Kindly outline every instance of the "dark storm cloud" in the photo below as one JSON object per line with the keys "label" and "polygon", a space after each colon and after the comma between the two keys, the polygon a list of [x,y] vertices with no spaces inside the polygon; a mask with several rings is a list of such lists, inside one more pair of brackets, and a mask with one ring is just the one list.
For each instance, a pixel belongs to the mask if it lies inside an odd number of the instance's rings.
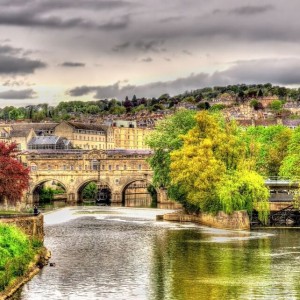
{"label": "dark storm cloud", "polygon": [[28,58],[22,58],[5,55],[0,54],[0,75],[8,74],[12,75],[19,74],[29,74],[34,73],[36,69],[45,68],[46,64],[38,60],[32,60]]}
{"label": "dark storm cloud", "polygon": [[228,12],[230,13],[240,15],[252,15],[261,14],[269,11],[274,9],[274,6],[272,5],[266,5],[262,6],[244,6],[233,9]]}
{"label": "dark storm cloud", "polygon": [[37,97],[35,96],[37,96],[35,91],[31,89],[27,89],[23,90],[9,90],[1,92],[0,93],[0,99],[13,100],[32,99]]}
{"label": "dark storm cloud", "polygon": [[121,82],[116,82],[115,84],[106,86],[87,86],[77,87],[67,92],[71,96],[82,96],[93,93],[95,99],[113,98],[117,98],[121,100],[128,96],[136,95],[142,97],[157,97],[164,93],[169,93],[173,95],[185,92],[187,90],[191,90],[208,86],[244,83],[264,83],[271,82],[275,84],[281,84],[285,85],[300,84],[300,59],[285,59],[281,60],[271,59],[260,59],[262,60],[239,61],[232,64],[232,66],[225,70],[211,74],[205,73],[192,74],[189,76],[176,79],[171,81],[161,82],[160,81],[138,86],[128,84],[122,87]]}
{"label": "dark storm cloud", "polygon": [[77,62],[71,62],[67,61],[69,62],[65,62],[61,64],[60,65],[60,66],[65,67],[72,67],[70,68],[75,67],[84,67],[85,65],[85,63]]}

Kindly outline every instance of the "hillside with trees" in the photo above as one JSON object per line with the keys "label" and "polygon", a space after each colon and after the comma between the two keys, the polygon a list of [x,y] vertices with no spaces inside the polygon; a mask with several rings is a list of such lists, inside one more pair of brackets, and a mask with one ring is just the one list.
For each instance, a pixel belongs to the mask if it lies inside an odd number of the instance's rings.
{"label": "hillside with trees", "polygon": [[238,106],[247,103],[255,110],[261,110],[265,108],[261,100],[266,98],[273,99],[268,105],[268,108],[275,113],[283,110],[286,102],[300,103],[300,89],[295,89],[268,84],[258,84],[248,85],[244,84],[236,85],[208,87],[185,92],[181,94],[172,96],[166,93],[156,98],[147,98],[142,95],[136,96],[135,94],[130,100],[128,96],[124,99],[101,99],[93,101],[62,101],[56,106],[51,106],[47,103],[22,107],[7,106],[0,109],[0,121],[17,121],[25,120],[35,122],[39,122],[47,120],[52,121],[58,121],[71,119],[78,120],[88,116],[90,117],[115,116],[135,115],[167,111],[173,111],[178,107],[182,106],[196,110],[221,110],[227,107]]}

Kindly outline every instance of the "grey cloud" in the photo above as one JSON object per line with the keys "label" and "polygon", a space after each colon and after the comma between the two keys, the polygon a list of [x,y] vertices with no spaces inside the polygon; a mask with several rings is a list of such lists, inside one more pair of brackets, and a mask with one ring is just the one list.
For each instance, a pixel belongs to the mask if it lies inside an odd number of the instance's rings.
{"label": "grey cloud", "polygon": [[230,13],[240,15],[254,15],[264,13],[266,12],[274,9],[274,6],[272,5],[266,5],[262,6],[244,6],[233,9],[228,12]]}
{"label": "grey cloud", "polygon": [[192,56],[192,53],[190,51],[186,50],[182,50],[183,53],[187,55]]}
{"label": "grey cloud", "polygon": [[120,52],[128,48],[129,46],[130,48],[130,42],[124,42],[126,43],[119,44],[113,47],[112,50],[115,52]]}
{"label": "grey cloud", "polygon": [[300,59],[292,58],[285,59],[272,59],[241,61],[235,62],[233,66],[227,70],[222,72],[216,73],[217,76],[226,77],[234,82],[257,83],[271,82],[272,83],[286,85],[300,84]]}
{"label": "grey cloud", "polygon": [[114,30],[126,28],[129,25],[130,21],[129,15],[124,15],[115,19],[108,20],[101,23],[96,23],[92,21],[84,19],[79,17],[67,19],[63,19],[57,16],[43,17],[34,13],[34,11],[6,12],[2,11],[0,14],[0,25],[14,26],[29,27],[43,27],[53,29],[68,29],[76,27],[86,29],[95,28],[93,29],[110,30]]}
{"label": "grey cloud", "polygon": [[158,21],[161,23],[167,23],[180,21],[184,18],[181,16],[173,16],[165,18],[164,18]]}
{"label": "grey cloud", "polygon": [[300,84],[300,59],[285,59],[281,60],[273,59],[260,59],[262,60],[239,61],[233,63],[231,67],[223,71],[211,74],[205,73],[192,74],[189,76],[176,79],[171,81],[161,82],[160,81],[138,86],[129,84],[122,86],[120,81],[114,84],[106,86],[87,86],[77,87],[67,92],[72,96],[81,96],[93,93],[95,99],[113,98],[124,99],[126,95],[131,97],[134,95],[146,97],[157,97],[163,93],[167,93],[174,95],[181,93],[187,90],[191,90],[208,86],[247,83],[265,83],[270,82],[276,84],[290,85],[295,84]]}
{"label": "grey cloud", "polygon": [[0,93],[0,99],[13,100],[32,99],[37,97],[36,93],[34,90],[30,89],[26,89],[24,90],[9,90],[1,92]]}
{"label": "grey cloud", "polygon": [[147,62],[148,63],[153,61],[154,60],[150,57],[145,58],[141,59],[142,62]]}
{"label": "grey cloud", "polygon": [[144,52],[149,52],[147,51],[154,52],[163,52],[167,50],[161,46],[164,44],[164,40],[154,40],[146,41],[140,40],[135,43],[135,47],[139,50],[143,51]]}
{"label": "grey cloud", "polygon": [[72,67],[70,68],[75,67],[84,67],[85,65],[85,63],[77,62],[70,62],[68,61],[63,63],[59,66],[66,67]]}
{"label": "grey cloud", "polygon": [[103,10],[114,9],[118,8],[129,7],[132,5],[131,2],[118,0],[110,1],[86,0],[81,0],[77,1],[71,0],[63,0],[65,1],[58,0],[54,0],[46,1],[48,0],[40,1],[36,1],[28,0],[25,2],[22,0],[5,0],[7,1],[2,1],[0,5],[7,7],[29,7],[33,10],[41,12],[46,11],[66,9],[72,9],[76,8],[94,10]]}
{"label": "grey cloud", "polygon": [[10,47],[12,46],[6,45],[0,45],[0,54],[11,54],[13,55],[21,53],[23,50],[20,48]]}
{"label": "grey cloud", "polygon": [[19,80],[9,79],[5,81],[4,81],[2,85],[2,86],[11,87],[29,86],[32,86],[36,84],[28,82],[27,83],[26,79],[22,80]]}
{"label": "grey cloud", "polygon": [[34,73],[36,69],[45,68],[46,64],[38,60],[33,60],[26,58],[20,58],[11,56],[3,55],[0,54],[0,74],[12,74],[10,75],[19,74],[29,74]]}

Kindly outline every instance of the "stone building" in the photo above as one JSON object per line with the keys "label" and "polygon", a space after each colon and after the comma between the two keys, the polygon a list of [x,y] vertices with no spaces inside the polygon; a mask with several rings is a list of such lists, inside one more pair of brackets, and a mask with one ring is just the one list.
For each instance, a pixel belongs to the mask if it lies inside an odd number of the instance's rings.
{"label": "stone building", "polygon": [[[151,130],[147,128],[138,128],[136,121],[117,120],[106,123],[105,125],[64,121],[60,123],[29,123],[7,124],[0,124],[0,141],[9,142],[15,142],[18,144],[18,148],[22,151],[28,149],[30,141],[35,137],[44,136],[54,136],[63,138],[69,140],[70,144],[73,148],[78,149],[90,150],[95,149],[99,150],[120,149],[149,149],[144,140]],[[32,149],[33,144],[30,144],[30,149]],[[36,141],[41,141],[44,139],[38,139]]]}
{"label": "stone building", "polygon": [[33,137],[37,136],[52,135],[54,131],[54,127],[58,124],[56,123],[14,123],[12,124],[0,124],[0,141],[9,142],[15,142],[19,150],[26,150],[29,142]]}
{"label": "stone building", "polygon": [[105,125],[91,124],[72,122],[63,121],[56,126],[54,130],[54,134],[65,138],[69,140],[72,144],[74,148],[81,149],[89,150],[94,149],[102,150],[113,149],[115,148],[113,131],[110,127]]}

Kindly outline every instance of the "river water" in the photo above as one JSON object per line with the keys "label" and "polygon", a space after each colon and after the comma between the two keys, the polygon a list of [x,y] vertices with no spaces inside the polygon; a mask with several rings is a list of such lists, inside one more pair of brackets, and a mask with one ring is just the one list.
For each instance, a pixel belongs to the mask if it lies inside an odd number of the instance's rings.
{"label": "river water", "polygon": [[159,209],[140,209],[105,207],[75,207],[64,209],[45,215],[45,246],[53,252],[50,262],[56,263],[54,267],[47,266],[21,289],[14,299],[32,300],[85,299],[89,300],[98,299],[154,300],[167,299],[185,300],[206,299],[300,299],[300,229],[266,229],[258,231],[242,232],[218,230],[187,223],[183,224],[155,221],[155,215],[167,212]]}

